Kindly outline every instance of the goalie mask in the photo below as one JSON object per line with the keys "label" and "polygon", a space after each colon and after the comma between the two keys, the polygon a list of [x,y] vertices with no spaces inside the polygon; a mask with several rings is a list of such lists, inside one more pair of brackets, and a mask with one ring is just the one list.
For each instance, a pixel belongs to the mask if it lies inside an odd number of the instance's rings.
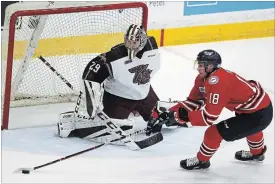
{"label": "goalie mask", "polygon": [[137,53],[143,49],[147,42],[147,36],[146,32],[143,27],[144,26],[138,25],[133,24],[129,26],[124,37],[124,44],[128,51],[128,53],[129,59],[133,59],[136,55]]}

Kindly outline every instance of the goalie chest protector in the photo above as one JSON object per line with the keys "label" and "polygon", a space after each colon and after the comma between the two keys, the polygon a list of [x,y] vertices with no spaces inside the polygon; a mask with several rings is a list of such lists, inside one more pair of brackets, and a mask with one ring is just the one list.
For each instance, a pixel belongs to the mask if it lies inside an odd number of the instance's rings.
{"label": "goalie chest protector", "polygon": [[154,37],[149,37],[146,46],[138,53],[136,57],[129,61],[127,50],[123,44],[117,45],[116,47],[112,48],[111,52],[115,55],[116,59],[110,62],[112,74],[112,76],[109,76],[104,82],[104,88],[108,93],[128,99],[137,100],[145,99],[149,92],[151,79],[160,68],[160,56],[157,44]]}

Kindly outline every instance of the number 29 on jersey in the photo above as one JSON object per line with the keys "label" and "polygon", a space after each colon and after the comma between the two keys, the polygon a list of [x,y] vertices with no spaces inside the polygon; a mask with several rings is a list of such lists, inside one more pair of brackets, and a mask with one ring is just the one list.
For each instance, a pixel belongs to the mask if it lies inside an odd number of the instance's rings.
{"label": "number 29 on jersey", "polygon": [[92,62],[92,63],[89,69],[96,73],[97,73],[101,66],[99,66],[101,65],[95,62]]}

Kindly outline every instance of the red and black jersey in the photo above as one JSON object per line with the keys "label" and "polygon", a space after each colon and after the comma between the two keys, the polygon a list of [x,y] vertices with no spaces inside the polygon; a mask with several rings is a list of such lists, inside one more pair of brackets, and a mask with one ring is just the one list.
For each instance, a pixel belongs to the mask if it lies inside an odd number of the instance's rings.
{"label": "red and black jersey", "polygon": [[198,76],[195,81],[195,84],[188,98],[195,101],[199,100],[204,99],[205,105],[201,110],[192,111],[188,112],[188,116],[190,121],[193,126],[195,125],[199,126],[212,125],[218,118],[221,112],[224,107],[239,114],[244,113],[251,113],[257,111],[266,107],[271,103],[269,97],[258,82],[252,80],[248,81],[237,74],[233,72],[220,68],[215,71],[209,75],[206,79],[202,79]]}

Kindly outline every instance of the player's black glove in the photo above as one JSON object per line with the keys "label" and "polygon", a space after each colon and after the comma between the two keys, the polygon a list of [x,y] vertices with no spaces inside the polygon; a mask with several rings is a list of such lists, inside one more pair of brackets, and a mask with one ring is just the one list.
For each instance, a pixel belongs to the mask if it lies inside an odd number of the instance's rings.
{"label": "player's black glove", "polygon": [[189,112],[185,109],[180,107],[177,112],[173,111],[172,110],[169,114],[169,118],[167,122],[165,123],[167,127],[168,126],[174,126],[189,127],[186,124],[186,122],[189,122],[188,113]]}
{"label": "player's black glove", "polygon": [[160,132],[163,124],[167,123],[167,122],[169,118],[169,111],[168,113],[164,107],[164,109],[160,108],[160,109],[156,106],[153,110],[150,118],[147,124],[146,134],[148,137],[152,133]]}

